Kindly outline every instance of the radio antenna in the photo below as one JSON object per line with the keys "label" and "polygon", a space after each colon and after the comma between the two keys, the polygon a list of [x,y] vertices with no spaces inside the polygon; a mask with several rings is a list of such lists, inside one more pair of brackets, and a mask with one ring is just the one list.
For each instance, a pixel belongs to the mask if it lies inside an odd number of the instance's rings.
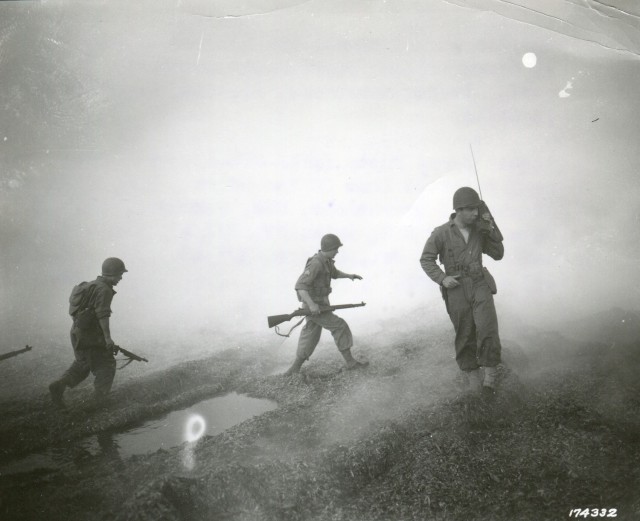
{"label": "radio antenna", "polygon": [[483,199],[480,184],[478,173],[471,143],[470,144],[470,149],[474,166],[474,168],[478,185],[480,198],[482,201]]}

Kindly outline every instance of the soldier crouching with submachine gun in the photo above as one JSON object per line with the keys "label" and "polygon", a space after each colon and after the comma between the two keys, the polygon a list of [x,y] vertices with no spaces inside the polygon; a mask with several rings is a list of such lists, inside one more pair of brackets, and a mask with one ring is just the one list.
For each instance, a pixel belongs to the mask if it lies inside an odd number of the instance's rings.
{"label": "soldier crouching with submachine gun", "polygon": [[302,309],[290,315],[283,315],[269,318],[269,328],[296,315],[306,315],[306,323],[301,331],[294,363],[283,375],[289,376],[299,372],[303,363],[311,356],[320,339],[322,328],[327,329],[331,332],[335,342],[345,361],[348,369],[359,369],[368,366],[368,362],[357,361],[352,355],[351,350],[353,339],[351,331],[345,320],[334,314],[332,310],[354,307],[364,306],[364,303],[335,306],[331,306],[328,298],[331,291],[331,279],[345,278],[362,280],[360,275],[344,273],[336,269],[334,259],[342,245],[338,237],[332,234],[327,234],[321,238],[321,250],[312,257],[307,260],[304,271],[297,281],[295,288],[299,300],[302,304]]}
{"label": "soldier crouching with submachine gun", "polygon": [[[440,285],[444,301],[454,327],[456,360],[470,388],[479,391],[482,385],[482,395],[490,399],[495,393],[497,367],[501,360],[501,346],[493,297],[496,292],[495,280],[482,264],[482,253],[486,254],[496,260],[501,260],[504,254],[503,238],[487,207],[473,188],[463,187],[456,191],[453,197],[453,207],[456,213],[451,215],[448,222],[434,229],[424,247],[420,261],[422,268],[433,281]],[[444,267],[444,271],[435,263],[438,258]],[[484,367],[484,380],[480,373],[480,367]]]}

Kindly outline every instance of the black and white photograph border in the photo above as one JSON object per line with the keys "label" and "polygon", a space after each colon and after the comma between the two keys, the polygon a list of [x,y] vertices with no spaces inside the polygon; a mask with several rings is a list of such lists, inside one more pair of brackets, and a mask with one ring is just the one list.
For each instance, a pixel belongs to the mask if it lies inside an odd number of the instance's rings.
{"label": "black and white photograph border", "polygon": [[327,521],[640,519],[640,298],[639,287],[640,163],[640,6],[633,0],[165,0],[0,1],[0,518],[10,520],[204,520]]}

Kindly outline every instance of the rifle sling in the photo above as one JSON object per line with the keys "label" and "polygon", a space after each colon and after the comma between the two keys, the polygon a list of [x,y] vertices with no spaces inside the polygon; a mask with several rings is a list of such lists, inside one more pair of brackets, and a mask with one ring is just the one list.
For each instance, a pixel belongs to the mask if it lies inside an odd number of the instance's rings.
{"label": "rifle sling", "polygon": [[288,332],[287,334],[280,333],[279,328],[276,324],[275,329],[275,331],[277,335],[284,337],[290,337],[290,336],[294,329],[298,327],[306,318],[306,316],[303,316],[301,320],[296,323]]}
{"label": "rifle sling", "polygon": [[125,363],[119,367],[115,368],[118,370],[120,370],[124,368],[134,361],[134,359],[132,358],[127,358],[123,359],[117,358],[114,360],[119,361],[125,361]]}

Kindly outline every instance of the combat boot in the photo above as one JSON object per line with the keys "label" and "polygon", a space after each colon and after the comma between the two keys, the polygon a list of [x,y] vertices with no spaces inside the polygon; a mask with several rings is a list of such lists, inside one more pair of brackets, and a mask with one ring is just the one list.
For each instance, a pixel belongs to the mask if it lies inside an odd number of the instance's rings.
{"label": "combat boot", "polygon": [[67,386],[67,383],[64,377],[60,379],[53,382],[48,386],[49,390],[54,407],[58,409],[62,410],[66,409],[66,405],[63,398],[64,392]]}
{"label": "combat boot", "polygon": [[498,367],[484,367],[484,380],[482,388],[482,397],[488,400],[493,400],[495,396],[496,392],[496,379],[498,372]]}
{"label": "combat boot", "polygon": [[366,368],[369,364],[367,361],[363,362],[356,360],[352,355],[350,349],[346,349],[348,350],[340,351],[347,365],[347,370],[353,370],[362,369]]}
{"label": "combat boot", "polygon": [[482,384],[482,379],[479,368],[469,371],[465,371],[463,375],[464,383],[465,381],[466,392],[475,394],[480,393]]}
{"label": "combat boot", "polygon": [[283,376],[291,376],[300,372],[301,367],[305,360],[304,359],[296,358],[296,359],[290,368],[284,373],[283,372]]}
{"label": "combat boot", "polygon": [[495,388],[496,386],[496,380],[498,376],[498,366],[494,367],[484,367],[484,378],[483,385],[488,387]]}

